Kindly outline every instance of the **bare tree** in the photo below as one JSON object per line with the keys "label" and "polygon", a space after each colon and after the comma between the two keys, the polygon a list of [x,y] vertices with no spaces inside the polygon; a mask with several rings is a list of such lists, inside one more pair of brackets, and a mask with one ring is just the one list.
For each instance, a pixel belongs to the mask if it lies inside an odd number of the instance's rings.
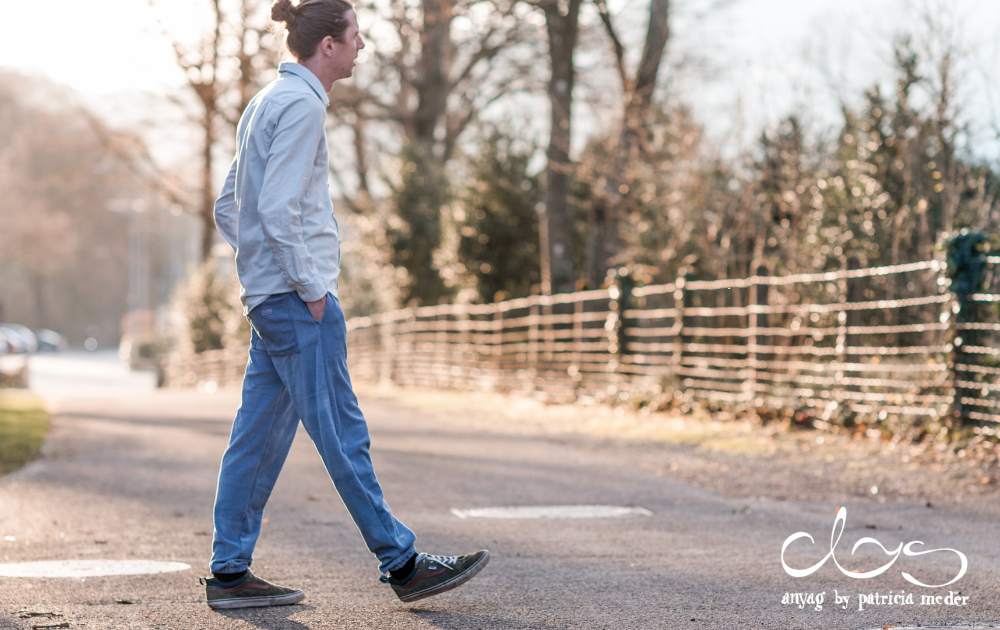
{"label": "bare tree", "polygon": [[4,190],[5,198],[4,208],[0,208],[0,221],[3,225],[0,235],[0,267],[10,264],[18,264],[26,273],[33,303],[33,320],[40,326],[54,325],[46,297],[50,283],[50,279],[73,262],[79,245],[79,237],[75,231],[72,219],[68,213],[54,204],[52,197],[39,183],[23,176],[9,161],[15,156],[8,152],[0,165],[0,189]]}
{"label": "bare tree", "polygon": [[121,317],[127,305],[128,273],[123,261],[128,259],[128,222],[120,215],[106,210],[109,198],[132,201],[143,196],[145,189],[93,135],[87,122],[77,114],[74,94],[44,81],[10,72],[0,74],[0,199],[0,301],[4,302],[4,317],[34,328],[53,328],[68,336],[75,345],[90,335],[104,342],[117,339]]}
{"label": "bare tree", "polygon": [[[530,56],[510,54],[519,46],[530,42],[531,25],[524,21],[525,7],[514,0],[426,0],[388,3],[377,0],[362,0],[355,5],[361,20],[373,24],[367,35],[374,40],[373,62],[359,68],[353,80],[336,84],[332,108],[334,122],[348,125],[355,131],[359,142],[377,141],[376,133],[368,134],[368,128],[383,121],[391,123],[407,143],[425,143],[431,145],[433,154],[445,160],[452,158],[458,138],[486,107],[513,90],[524,89],[531,85],[529,69],[534,61]],[[371,165],[361,160],[368,153],[362,149],[355,166],[359,173],[369,174]]]}
{"label": "bare tree", "polygon": [[574,55],[579,29],[579,13],[582,0],[539,0],[538,5],[545,15],[549,49],[550,73],[547,89],[550,105],[550,137],[547,155],[545,202],[545,213],[540,226],[542,277],[542,293],[547,294],[573,291],[575,282],[570,215],[568,198],[572,167],[569,156],[571,133],[573,89],[575,81]]}
{"label": "bare tree", "polygon": [[[202,229],[200,253],[202,261],[209,260],[215,237],[214,202],[218,191],[213,183],[215,151],[224,129],[233,130],[250,99],[262,85],[268,69],[272,68],[278,56],[276,43],[271,33],[267,0],[240,0],[235,10],[228,11],[221,0],[206,0],[211,18],[209,26],[196,44],[187,44],[176,38],[161,24],[162,33],[171,41],[177,63],[186,78],[187,86],[196,98],[199,111],[191,116],[202,132],[200,193],[195,212],[200,217]],[[156,0],[148,0],[151,7],[155,9]]]}
{"label": "bare tree", "polygon": [[197,203],[187,190],[182,177],[178,173],[161,167],[154,158],[145,139],[137,132],[125,129],[112,129],[100,118],[84,108],[77,108],[76,115],[82,120],[86,121],[95,138],[111,156],[115,156],[122,165],[150,192],[155,194],[168,204],[186,208],[196,207]]}
{"label": "bare tree", "polygon": [[604,270],[621,262],[618,258],[623,249],[620,228],[623,213],[635,191],[631,175],[631,166],[643,152],[643,129],[651,111],[653,94],[666,45],[669,37],[668,19],[671,0],[650,0],[648,26],[642,57],[634,75],[630,77],[624,61],[625,50],[615,29],[605,0],[596,0],[599,12],[614,49],[616,64],[621,81],[624,96],[621,122],[610,166],[604,177],[605,185],[596,207],[595,228],[599,234],[596,243],[603,245]]}
{"label": "bare tree", "polygon": [[[526,90],[534,85],[530,69],[536,58],[524,52],[537,39],[530,36],[535,27],[524,18],[531,8],[514,0],[425,0],[407,2],[361,1],[355,7],[370,39],[373,61],[359,66],[354,79],[337,85],[332,95],[331,125],[350,129],[354,147],[354,163],[332,164],[333,178],[347,204],[358,214],[372,210],[370,195],[373,173],[391,190],[392,220],[386,227],[386,241],[392,249],[391,265],[406,270],[402,298],[406,303],[436,303],[448,297],[450,289],[433,262],[441,241],[441,210],[451,199],[445,165],[455,154],[459,137],[489,105],[515,90]],[[399,157],[398,161],[382,159],[386,154]]]}

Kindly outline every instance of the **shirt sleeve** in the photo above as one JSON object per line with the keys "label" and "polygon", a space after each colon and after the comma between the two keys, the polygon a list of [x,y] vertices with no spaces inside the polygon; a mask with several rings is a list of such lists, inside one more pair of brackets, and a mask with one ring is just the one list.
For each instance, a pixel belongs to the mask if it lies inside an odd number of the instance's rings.
{"label": "shirt sleeve", "polygon": [[215,203],[214,213],[217,229],[226,241],[235,251],[238,245],[238,224],[235,194],[235,182],[237,167],[237,158],[235,155],[220,195]]}
{"label": "shirt sleeve", "polygon": [[293,101],[279,113],[271,140],[258,205],[259,217],[265,239],[279,267],[289,283],[304,302],[319,301],[328,291],[327,283],[323,282],[303,239],[301,202],[313,175],[313,167],[320,144],[326,141],[325,126],[325,109],[303,97]]}

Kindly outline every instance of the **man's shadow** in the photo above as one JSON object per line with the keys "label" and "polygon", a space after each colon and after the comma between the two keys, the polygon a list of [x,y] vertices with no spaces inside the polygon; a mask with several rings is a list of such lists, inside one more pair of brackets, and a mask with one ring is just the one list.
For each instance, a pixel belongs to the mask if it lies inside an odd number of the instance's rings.
{"label": "man's shadow", "polygon": [[284,630],[312,630],[309,626],[290,619],[290,616],[306,611],[315,610],[312,606],[297,604],[298,605],[268,607],[246,608],[227,610],[213,610],[215,614],[234,620],[240,620],[252,626],[266,630],[277,628]]}

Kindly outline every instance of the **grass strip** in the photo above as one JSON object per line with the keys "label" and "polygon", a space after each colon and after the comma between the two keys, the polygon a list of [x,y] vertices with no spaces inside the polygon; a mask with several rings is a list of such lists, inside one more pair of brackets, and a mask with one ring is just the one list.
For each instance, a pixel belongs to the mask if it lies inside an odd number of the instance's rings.
{"label": "grass strip", "polygon": [[0,475],[5,475],[19,469],[37,457],[49,427],[49,415],[45,410],[41,399],[26,393],[0,390]]}

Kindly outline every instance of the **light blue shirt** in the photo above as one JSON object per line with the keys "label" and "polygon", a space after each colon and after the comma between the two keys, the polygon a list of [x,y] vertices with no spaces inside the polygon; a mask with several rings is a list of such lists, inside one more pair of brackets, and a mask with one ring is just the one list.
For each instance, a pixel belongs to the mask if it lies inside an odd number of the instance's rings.
{"label": "light blue shirt", "polygon": [[247,313],[272,295],[294,291],[306,302],[320,300],[329,291],[336,297],[340,264],[340,240],[329,191],[328,149],[325,127],[326,111],[329,101],[320,81],[308,68],[295,63],[280,63],[278,77],[253,98],[242,115],[238,125],[236,153],[220,196],[215,203],[215,219],[220,234],[234,248],[242,302]]}

